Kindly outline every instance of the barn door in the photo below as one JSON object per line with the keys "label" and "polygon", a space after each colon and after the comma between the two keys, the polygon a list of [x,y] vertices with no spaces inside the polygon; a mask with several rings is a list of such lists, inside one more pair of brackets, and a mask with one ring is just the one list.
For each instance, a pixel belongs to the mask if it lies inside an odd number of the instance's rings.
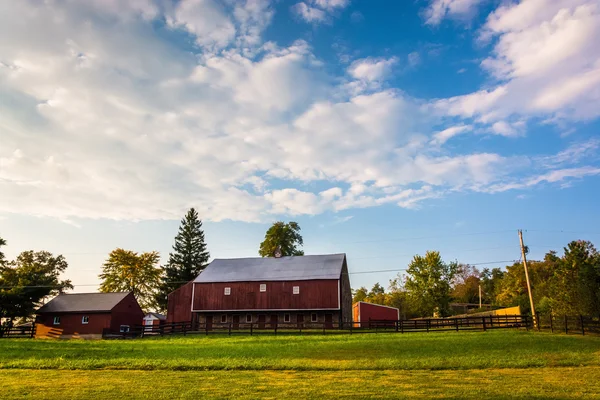
{"label": "barn door", "polygon": [[332,314],[325,314],[325,328],[328,329],[332,329],[333,327],[332,318]]}
{"label": "barn door", "polygon": [[239,315],[233,315],[232,320],[233,325],[232,328],[235,329],[239,329]]}
{"label": "barn door", "polygon": [[213,316],[211,315],[207,315],[206,318],[206,330],[208,331],[212,330],[213,318]]}
{"label": "barn door", "polygon": [[302,314],[297,314],[297,321],[298,329],[303,329],[304,321],[304,315]]}
{"label": "barn door", "polygon": [[264,315],[259,315],[258,318],[258,328],[261,329],[265,329],[265,324],[266,316]]}
{"label": "barn door", "polygon": [[272,314],[270,317],[270,325],[271,329],[275,329],[277,325],[278,321],[278,315],[276,314]]}

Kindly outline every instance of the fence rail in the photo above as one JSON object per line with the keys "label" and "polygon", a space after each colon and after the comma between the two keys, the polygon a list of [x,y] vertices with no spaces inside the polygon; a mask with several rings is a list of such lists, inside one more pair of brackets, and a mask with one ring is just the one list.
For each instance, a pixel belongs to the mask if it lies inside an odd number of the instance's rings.
{"label": "fence rail", "polygon": [[564,316],[542,315],[538,314],[536,317],[536,329],[539,331],[549,331],[553,333],[578,334],[584,335],[587,334],[600,334],[600,318],[598,318],[587,316]]}
{"label": "fence rail", "polygon": [[237,335],[283,334],[347,334],[391,332],[398,333],[459,331],[499,329],[529,329],[533,326],[531,316],[507,315],[505,316],[465,317],[455,318],[438,318],[410,320],[374,320],[359,322],[347,322],[343,323],[331,322],[287,323],[272,322],[248,323],[237,322],[217,323],[202,323],[189,321],[167,324],[146,326],[142,325],[135,326],[128,332],[103,332],[103,338],[129,338],[179,334],[187,335],[196,334],[210,335],[214,334]]}
{"label": "fence rail", "polygon": [[33,338],[35,335],[35,324],[31,326],[21,326],[6,328],[8,327],[0,327],[0,338]]}

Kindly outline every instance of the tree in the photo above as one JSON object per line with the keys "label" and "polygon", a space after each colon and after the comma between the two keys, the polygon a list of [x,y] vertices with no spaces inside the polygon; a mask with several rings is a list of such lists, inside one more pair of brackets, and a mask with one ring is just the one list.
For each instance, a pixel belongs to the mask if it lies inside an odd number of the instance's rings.
{"label": "tree", "polygon": [[[0,264],[1,266],[4,262],[5,257],[4,253],[0,250]],[[4,240],[1,236],[0,238],[0,248],[6,245],[6,240]]]}
{"label": "tree", "polygon": [[481,273],[482,295],[485,302],[493,305],[497,305],[496,298],[497,294],[499,289],[500,289],[501,283],[504,273],[500,268],[494,268],[491,270],[487,268],[484,268]]}
{"label": "tree", "polygon": [[356,303],[362,301],[366,301],[366,300],[368,296],[368,289],[364,287],[360,287],[359,289],[355,290],[353,290],[353,301],[351,302]]}
{"label": "tree", "polygon": [[425,256],[415,255],[408,267],[407,272],[407,278],[405,282],[405,287],[411,300],[414,304],[416,311],[422,316],[431,316],[435,313],[439,313],[442,317],[450,314],[449,304],[450,298],[451,283],[457,271],[458,267],[457,263],[444,263],[441,258],[440,253],[436,251],[428,251]]}
{"label": "tree", "polygon": [[478,303],[479,299],[479,287],[481,279],[480,278],[481,274],[477,269],[471,266],[462,264],[458,266],[457,273],[453,281],[452,296],[455,301],[462,303]]}
{"label": "tree", "polygon": [[166,265],[162,267],[161,283],[160,283],[156,298],[156,304],[160,310],[166,310],[167,304],[167,295],[184,284],[196,278],[208,263],[210,256],[206,246],[204,232],[202,228],[202,222],[199,218],[195,209],[191,208],[182,220],[173,247],[173,252],[169,254],[169,259]]}
{"label": "tree", "polygon": [[103,265],[103,271],[100,275],[102,282],[100,288],[100,292],[133,292],[141,307],[145,310],[155,308],[154,300],[159,282],[161,270],[157,266],[159,259],[159,253],[154,251],[139,254],[133,251],[117,248],[110,253],[108,258]]}
{"label": "tree", "polygon": [[384,287],[382,286],[377,282],[374,285],[370,291],[365,301],[374,304],[385,305],[386,301],[386,295]]}
{"label": "tree", "polygon": [[298,246],[303,246],[303,239],[299,232],[301,229],[297,222],[292,222],[286,223],[279,221],[273,224],[266,232],[264,241],[260,244],[259,255],[262,257],[273,257],[277,249],[279,248],[282,256],[304,256],[304,251],[298,249]]}
{"label": "tree", "polygon": [[591,242],[580,240],[570,242],[564,250],[563,258],[556,258],[552,284],[551,307],[552,311],[559,315],[598,315],[600,308],[600,255]]}
{"label": "tree", "polygon": [[45,297],[53,296],[73,287],[69,280],[60,280],[59,276],[67,269],[68,265],[63,255],[54,256],[46,251],[24,251],[13,261],[0,264],[0,317],[9,319],[8,327],[12,325],[12,321],[17,318],[29,318]]}

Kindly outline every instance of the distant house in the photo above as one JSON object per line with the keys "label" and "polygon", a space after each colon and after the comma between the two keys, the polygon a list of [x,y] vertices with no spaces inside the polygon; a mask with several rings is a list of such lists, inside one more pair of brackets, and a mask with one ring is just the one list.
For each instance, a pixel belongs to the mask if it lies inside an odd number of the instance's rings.
{"label": "distant house", "polygon": [[398,308],[364,302],[360,301],[353,305],[353,320],[355,323],[354,327],[370,328],[370,321],[398,321],[400,318],[400,313]]}
{"label": "distant house", "polygon": [[231,323],[235,330],[242,324],[253,323],[260,329],[278,324],[301,325],[317,324],[329,328],[337,327],[339,322],[350,322],[352,318],[351,291],[345,254],[333,254],[331,255],[320,255],[260,258],[220,259],[213,260],[198,277],[169,295],[167,318],[168,322],[178,322],[189,321],[206,325],[210,330],[213,324]]}
{"label": "distant house", "polygon": [[40,308],[36,313],[36,337],[77,338],[101,338],[104,330],[115,332],[127,332],[135,325],[141,325],[144,314],[132,292],[124,293],[97,293],[63,294],[56,297]]}
{"label": "distant house", "polygon": [[166,319],[165,315],[159,313],[149,312],[144,316],[143,321],[143,325],[146,327],[159,326],[165,323]]}

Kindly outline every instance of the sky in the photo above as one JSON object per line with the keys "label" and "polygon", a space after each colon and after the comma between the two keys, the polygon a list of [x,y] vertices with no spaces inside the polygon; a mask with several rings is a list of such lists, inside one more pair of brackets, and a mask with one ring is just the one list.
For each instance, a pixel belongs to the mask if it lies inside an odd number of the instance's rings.
{"label": "sky", "polygon": [[196,207],[203,221],[211,258],[253,257],[271,222],[294,220],[302,227],[305,254],[347,253],[352,287],[384,284],[405,270],[413,255],[437,249],[445,260],[474,264],[479,268],[503,267],[520,257],[517,229],[522,229],[534,260],[578,238],[600,243],[600,119],[600,2],[596,0],[436,0],[394,1],[324,0],[285,1],[249,0],[25,0],[0,2],[0,234],[8,243],[4,251],[9,259],[26,250],[45,250],[65,256],[70,265],[64,276],[73,280],[76,292],[96,291],[102,264],[110,251],[118,247],[139,251],[159,251],[165,263],[181,218],[190,207]]}

